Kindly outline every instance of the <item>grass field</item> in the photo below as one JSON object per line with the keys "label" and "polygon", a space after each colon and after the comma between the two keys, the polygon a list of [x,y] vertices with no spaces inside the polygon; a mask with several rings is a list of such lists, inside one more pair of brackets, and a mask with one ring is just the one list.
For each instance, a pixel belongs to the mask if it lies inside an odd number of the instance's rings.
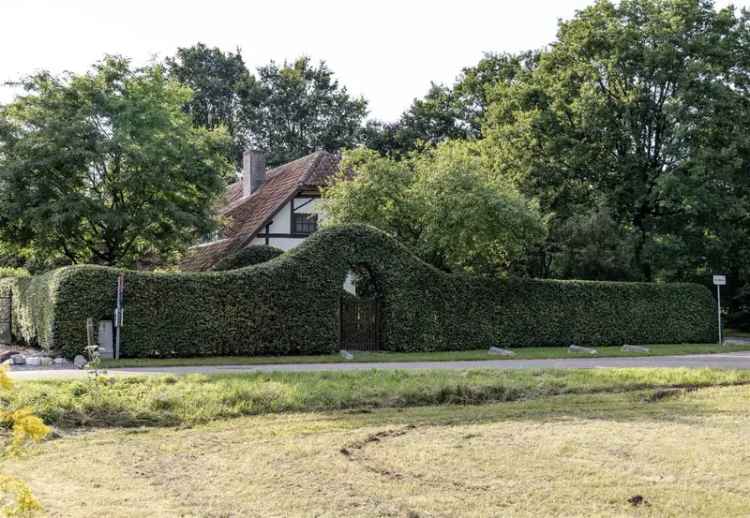
{"label": "grass field", "polygon": [[[107,429],[63,432],[63,437],[43,443],[27,457],[5,465],[6,471],[25,478],[52,517],[130,517],[361,516],[365,517],[508,516],[672,516],[729,517],[750,515],[750,412],[750,386],[693,388],[685,377],[685,388],[549,395],[497,404],[341,411],[247,417],[178,428]],[[656,378],[669,376],[659,371]]]}
{"label": "grass field", "polygon": [[[513,349],[515,354],[509,357],[488,354],[487,349],[464,351],[404,353],[392,352],[371,353],[357,352],[352,360],[346,360],[340,354],[297,356],[227,356],[184,358],[145,359],[140,358],[113,360],[104,360],[102,364],[104,368],[210,365],[252,365],[302,363],[383,362],[459,361],[466,360],[548,359],[553,358],[570,358],[591,357],[586,353],[569,353],[567,347],[527,347]],[[717,344],[660,344],[650,346],[650,353],[636,353],[622,351],[621,347],[611,346],[596,347],[598,353],[596,357],[626,357],[724,353],[750,350],[750,344],[728,344],[721,346]]]}

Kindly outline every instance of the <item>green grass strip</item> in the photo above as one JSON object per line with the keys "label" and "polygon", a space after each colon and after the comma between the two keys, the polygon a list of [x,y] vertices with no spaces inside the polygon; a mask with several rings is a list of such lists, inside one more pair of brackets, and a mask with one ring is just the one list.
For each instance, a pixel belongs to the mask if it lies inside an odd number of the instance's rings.
{"label": "green grass strip", "polygon": [[474,404],[535,399],[564,394],[588,394],[682,387],[699,387],[750,384],[750,371],[732,371],[701,369],[636,369],[514,370],[482,369],[462,371],[420,371],[374,370],[351,372],[287,373],[263,373],[232,375],[191,375],[183,376],[98,378],[70,381],[32,381],[20,383],[7,403],[10,408],[30,407],[48,423],[62,428],[99,427],[175,426],[248,415],[291,412],[321,412],[350,409],[394,408],[450,404]]}

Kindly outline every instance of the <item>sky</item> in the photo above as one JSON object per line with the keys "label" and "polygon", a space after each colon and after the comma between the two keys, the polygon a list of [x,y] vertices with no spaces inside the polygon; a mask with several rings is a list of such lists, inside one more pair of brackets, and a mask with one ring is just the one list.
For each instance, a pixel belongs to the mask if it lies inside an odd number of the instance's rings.
{"label": "sky", "polygon": [[[540,48],[554,40],[559,19],[570,19],[578,10],[591,4],[592,0],[316,0],[267,0],[260,2],[234,0],[0,0],[0,82],[12,80],[39,70],[84,72],[106,54],[121,54],[141,65],[173,55],[176,49],[200,42],[227,50],[240,49],[250,70],[274,60],[281,62],[305,55],[316,61],[325,60],[343,85],[354,95],[362,95],[369,101],[370,117],[388,121],[397,119],[416,97],[424,96],[431,81],[451,84],[463,67],[475,64],[485,52],[516,51]],[[15,93],[9,88],[0,88],[0,102],[8,102]],[[732,1],[737,7],[750,7],[750,0]],[[717,0],[719,6],[729,5],[730,0]]]}

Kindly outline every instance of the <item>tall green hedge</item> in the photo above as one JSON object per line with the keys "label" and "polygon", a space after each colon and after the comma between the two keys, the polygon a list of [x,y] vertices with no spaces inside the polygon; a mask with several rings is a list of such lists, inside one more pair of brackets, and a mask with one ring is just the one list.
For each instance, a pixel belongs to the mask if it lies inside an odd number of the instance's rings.
{"label": "tall green hedge", "polygon": [[[417,259],[399,243],[383,233],[368,226],[346,226],[321,230],[294,250],[261,264],[228,272],[200,273],[159,273],[125,272],[125,326],[123,330],[123,355],[134,357],[220,355],[315,354],[337,350],[337,308],[344,278],[353,265],[368,265],[384,303],[384,348],[393,351],[429,351],[483,348],[491,344],[523,346],[594,344],[709,342],[715,334],[713,297],[705,287],[692,284],[662,284],[524,280],[496,280],[443,273]],[[85,343],[85,318],[111,319],[118,270],[94,266],[67,267],[37,278],[15,280],[10,289],[16,292],[20,312],[27,323],[18,327],[19,336],[49,348],[61,348],[68,357],[80,352]]]}

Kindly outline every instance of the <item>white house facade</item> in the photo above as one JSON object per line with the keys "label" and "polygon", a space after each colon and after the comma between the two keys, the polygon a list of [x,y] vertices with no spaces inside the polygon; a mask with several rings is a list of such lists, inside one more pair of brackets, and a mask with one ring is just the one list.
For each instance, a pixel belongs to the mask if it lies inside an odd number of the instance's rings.
{"label": "white house facade", "polygon": [[311,195],[307,196],[297,196],[285,204],[273,218],[270,222],[266,224],[250,244],[257,245],[270,245],[286,251],[296,247],[317,230],[324,217],[324,213],[321,208],[320,195]]}

